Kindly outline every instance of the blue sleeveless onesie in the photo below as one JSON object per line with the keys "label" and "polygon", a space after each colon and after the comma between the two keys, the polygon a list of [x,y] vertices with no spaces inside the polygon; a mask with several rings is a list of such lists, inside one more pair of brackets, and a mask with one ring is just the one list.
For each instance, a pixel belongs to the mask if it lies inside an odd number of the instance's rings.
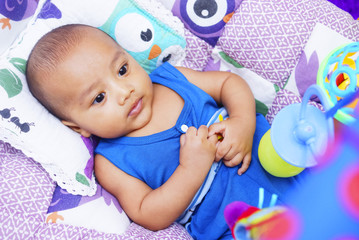
{"label": "blue sleeveless onesie", "polygon": [[[172,174],[179,164],[180,136],[191,126],[198,127],[202,125],[206,125],[219,108],[214,99],[205,92],[191,83],[175,68],[168,63],[164,63],[150,74],[152,82],[170,88],[182,97],[184,101],[184,106],[176,123],[172,128],[152,135],[141,137],[123,137],[112,139],[102,139],[94,152],[103,156],[123,171],[143,181],[153,189],[160,187]],[[218,165],[215,170],[216,173],[208,191],[187,222],[186,228],[194,239],[232,239],[231,232],[226,223],[223,215],[224,209],[228,204],[234,201],[243,201],[253,206],[260,207],[268,207],[274,204],[284,204],[286,192],[293,189],[298,183],[298,179],[294,177],[290,178],[277,178],[267,173],[261,166],[258,159],[258,147],[260,139],[270,126],[262,115],[257,114],[256,120],[257,124],[253,142],[251,165],[241,177],[237,173],[238,167],[229,168],[222,164]],[[177,220],[183,224],[183,215]]]}

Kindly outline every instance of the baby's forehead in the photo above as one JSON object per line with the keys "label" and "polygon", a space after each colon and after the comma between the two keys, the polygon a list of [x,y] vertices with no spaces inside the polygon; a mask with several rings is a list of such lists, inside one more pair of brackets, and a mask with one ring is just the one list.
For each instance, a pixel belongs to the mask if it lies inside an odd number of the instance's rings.
{"label": "baby's forehead", "polygon": [[[80,48],[85,50],[86,51],[102,51],[103,47],[106,46],[106,49],[110,48],[123,54],[121,57],[124,57],[127,53],[126,51],[119,43],[106,33],[99,29],[88,29],[87,32],[78,43],[77,45],[73,46],[73,51],[75,51]],[[86,47],[83,48],[84,44]]]}
{"label": "baby's forehead", "polygon": [[100,29],[92,27],[90,27],[85,29],[84,30],[84,38],[81,40],[88,40],[99,39],[103,41],[110,42],[115,45],[121,48],[122,49],[118,42],[105,32]]}
{"label": "baby's forehead", "polygon": [[[68,77],[70,75],[77,77],[81,76],[83,72],[90,72],[94,70],[86,64],[93,62],[97,62],[96,66],[100,64],[99,60],[104,58],[104,65],[107,61],[111,62],[113,57],[114,58],[122,59],[127,57],[127,52],[111,37],[101,30],[93,27],[84,27],[85,33],[81,34],[81,39],[75,44],[68,46],[67,51],[58,53],[57,63],[52,65],[54,69],[48,68],[43,75],[51,81],[45,80],[48,85],[61,85],[61,81],[73,81],[73,79]],[[90,53],[98,54],[96,56],[102,55],[101,58],[98,58]],[[104,46],[107,51],[103,52]],[[107,57],[102,58],[105,54]]]}

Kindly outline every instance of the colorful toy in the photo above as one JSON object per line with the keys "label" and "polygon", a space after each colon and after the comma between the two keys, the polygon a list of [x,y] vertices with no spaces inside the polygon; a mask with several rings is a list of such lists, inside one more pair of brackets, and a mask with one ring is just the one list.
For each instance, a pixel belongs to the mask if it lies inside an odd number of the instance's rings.
{"label": "colorful toy", "polygon": [[317,163],[315,159],[316,155],[322,154],[325,150],[329,139],[333,138],[333,119],[328,115],[326,115],[316,107],[307,104],[312,96],[315,95],[320,99],[325,109],[329,109],[329,104],[322,90],[317,85],[313,85],[308,88],[303,97],[302,103],[294,104],[285,107],[277,114],[272,124],[271,128],[263,137],[260,142],[258,150],[259,159],[264,169],[273,175],[279,177],[290,177],[298,174],[305,168],[315,166]]}
{"label": "colorful toy", "polygon": [[[331,142],[324,155],[318,158],[318,166],[312,171],[312,175],[304,182],[301,188],[289,193],[287,208],[281,208],[277,206],[261,209],[256,208],[242,202],[235,202],[228,205],[225,210],[224,215],[229,226],[232,230],[234,239],[289,240],[307,240],[318,239],[355,240],[359,239],[359,193],[358,189],[359,183],[359,121],[356,122],[350,126],[343,126],[336,136],[335,140]],[[359,106],[355,111],[359,117]]]}
{"label": "colorful toy", "polygon": [[[315,166],[316,164],[315,156],[320,155],[324,152],[329,141],[333,136],[333,116],[342,123],[349,124],[355,121],[354,110],[357,105],[359,99],[358,95],[359,81],[359,41],[340,48],[332,52],[324,61],[319,68],[317,80],[318,86],[310,86],[304,95],[302,103],[290,105],[281,110],[275,118],[272,124],[271,130],[264,135],[259,146],[259,158],[262,165],[268,172],[275,176],[282,177],[289,177],[299,174],[304,168]],[[306,104],[313,95],[318,96],[326,112],[324,113],[312,106]]]}
{"label": "colorful toy", "polygon": [[261,209],[256,207],[251,206],[243,202],[238,201],[230,204],[225,208],[224,214],[226,221],[228,225],[231,229],[233,238],[238,240],[259,239],[263,239],[263,235],[267,234],[268,235],[272,228],[279,224],[276,223],[276,219],[280,219],[281,215],[286,214],[287,209],[281,206],[277,206],[266,208]]}
{"label": "colorful toy", "polygon": [[[354,92],[359,88],[359,42],[355,42],[339,48],[335,50],[324,60],[319,69],[317,77],[317,84],[326,91],[326,95],[325,95],[331,107],[338,103],[346,96]],[[358,101],[357,99],[349,104],[341,107],[335,115],[335,118],[339,121],[345,124],[351,123],[355,120],[353,116],[354,109]]]}

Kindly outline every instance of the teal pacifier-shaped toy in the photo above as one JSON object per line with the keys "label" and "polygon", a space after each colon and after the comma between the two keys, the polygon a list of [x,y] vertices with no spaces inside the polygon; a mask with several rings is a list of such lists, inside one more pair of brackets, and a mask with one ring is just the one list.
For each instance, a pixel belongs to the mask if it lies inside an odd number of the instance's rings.
{"label": "teal pacifier-shaped toy", "polygon": [[317,96],[320,100],[325,110],[329,110],[329,104],[322,89],[316,85],[313,85],[308,88],[303,97],[302,103],[293,104],[285,107],[275,117],[270,130],[264,135],[260,142],[258,152],[260,161],[264,169],[274,176],[281,177],[290,177],[298,174],[306,168],[311,167],[317,164],[315,156],[324,152],[327,146],[329,139],[333,138],[333,119],[317,108],[308,104],[310,97]]}
{"label": "teal pacifier-shaped toy", "polygon": [[[348,94],[332,107],[325,95],[324,90],[317,85],[313,85],[308,88],[303,97],[302,103],[294,104],[287,106],[280,111],[274,119],[270,130],[264,134],[259,144],[258,153],[259,159],[264,169],[274,176],[281,177],[289,177],[297,175],[307,167],[311,167],[317,165],[316,156],[323,154],[326,149],[328,144],[334,137],[333,118],[338,111],[344,107],[358,101],[359,97],[359,88],[353,92]],[[323,112],[314,106],[307,104],[312,96],[317,96],[321,102],[326,111]]]}

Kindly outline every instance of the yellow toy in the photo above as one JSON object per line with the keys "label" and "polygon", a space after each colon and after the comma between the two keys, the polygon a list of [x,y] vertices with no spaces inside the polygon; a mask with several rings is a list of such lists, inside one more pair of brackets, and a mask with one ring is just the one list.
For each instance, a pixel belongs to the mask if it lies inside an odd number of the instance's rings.
{"label": "yellow toy", "polygon": [[324,96],[323,90],[316,85],[313,85],[308,88],[303,97],[302,103],[288,105],[279,112],[274,119],[270,130],[263,136],[260,142],[258,150],[259,159],[264,169],[274,176],[281,177],[289,177],[297,175],[305,168],[315,166],[317,163],[314,157],[325,151],[329,139],[333,138],[333,120],[331,116],[327,115],[317,108],[307,104],[312,96],[317,96],[321,101],[325,109],[329,109],[329,104],[327,100]]}
{"label": "yellow toy", "polygon": [[[284,108],[278,113],[273,122],[270,130],[265,134],[261,140],[258,151],[259,159],[263,167],[271,174],[278,177],[289,177],[297,175],[307,167],[311,167],[316,165],[315,157],[322,154],[325,150],[330,139],[333,139],[333,117],[345,124],[349,124],[355,121],[354,110],[358,104],[359,72],[359,41],[337,49],[330,54],[320,66],[317,77],[317,85],[310,86],[305,93],[301,104],[293,104]],[[323,112],[307,103],[313,95],[316,95],[320,100],[326,112]]]}

